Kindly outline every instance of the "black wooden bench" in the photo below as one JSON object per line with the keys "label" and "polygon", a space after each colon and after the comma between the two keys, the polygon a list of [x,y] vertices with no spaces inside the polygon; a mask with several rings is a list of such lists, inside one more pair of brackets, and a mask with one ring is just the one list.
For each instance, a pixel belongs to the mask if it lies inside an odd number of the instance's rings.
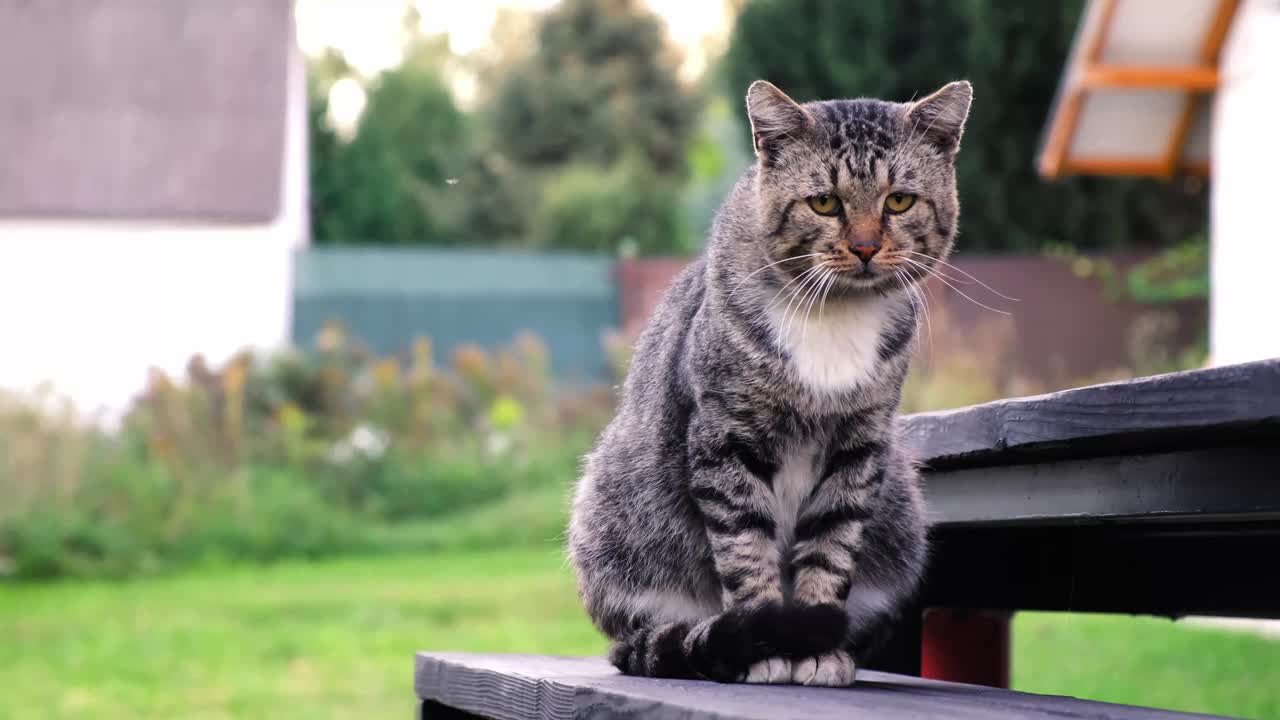
{"label": "black wooden bench", "polygon": [[[1280,573],[1263,571],[1264,558],[1280,558],[1280,359],[1158,376],[909,417],[906,428],[925,459],[933,554],[921,608],[1102,612],[1163,615],[1225,615],[1280,618]],[[1007,684],[1007,645],[975,644],[974,639],[1008,636],[990,629],[992,613],[968,615],[978,627],[965,631],[963,615],[916,612],[900,629],[896,652],[880,665],[898,672],[995,685]]]}
{"label": "black wooden bench", "polygon": [[[1022,609],[1168,615],[1201,614],[1280,618],[1280,574],[1273,571],[1280,554],[1280,359],[1141,379],[908,417],[906,429],[925,462],[934,551],[920,604],[899,627],[894,644],[870,666],[895,673],[861,671],[858,686],[846,690],[668,681],[624,677],[598,659],[420,653],[416,661],[415,688],[424,717],[565,718],[573,717],[798,718],[856,714],[889,718],[1151,718],[1196,716],[1007,691],[1007,613]],[[935,678],[974,682],[996,687],[940,682]]]}
{"label": "black wooden bench", "polygon": [[1168,712],[1054,696],[1039,695],[862,670],[856,686],[846,689],[711,683],[696,681],[660,680],[622,676],[602,659],[453,653],[419,653],[416,659],[415,684],[423,720],[460,720],[480,717],[507,720],[578,718],[654,718],[684,720],[793,720],[856,717],[878,720],[957,718],[968,720],[1138,720],[1182,720],[1214,716]]}

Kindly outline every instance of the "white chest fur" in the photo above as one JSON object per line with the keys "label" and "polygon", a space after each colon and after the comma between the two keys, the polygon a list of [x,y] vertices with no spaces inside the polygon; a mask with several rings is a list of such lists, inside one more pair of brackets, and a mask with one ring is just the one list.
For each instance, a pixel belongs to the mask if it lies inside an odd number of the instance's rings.
{"label": "white chest fur", "polygon": [[779,466],[772,483],[772,514],[777,526],[776,538],[783,550],[790,546],[796,521],[802,506],[809,496],[816,481],[816,444],[810,442],[798,444],[788,448],[780,459]]}
{"label": "white chest fur", "polygon": [[879,360],[880,339],[890,309],[886,300],[878,296],[837,302],[829,302],[820,310],[814,307],[811,312],[786,315],[786,307],[774,308],[771,313],[779,345],[789,354],[795,372],[800,380],[814,390],[831,392],[850,389],[861,384],[873,375]]}
{"label": "white chest fur", "polygon": [[[777,529],[775,539],[780,555],[786,559],[794,547],[794,532],[798,518],[817,481],[818,444],[812,442],[794,444],[783,453],[772,484],[772,513]],[[852,577],[852,587],[846,603],[851,630],[859,632],[898,603],[898,598],[909,590],[909,586],[897,587],[881,578],[866,578],[855,573]]]}

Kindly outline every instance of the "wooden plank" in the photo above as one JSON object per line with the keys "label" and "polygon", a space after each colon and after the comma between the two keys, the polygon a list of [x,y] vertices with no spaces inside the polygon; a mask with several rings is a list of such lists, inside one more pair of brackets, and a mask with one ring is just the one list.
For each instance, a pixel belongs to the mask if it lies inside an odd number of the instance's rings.
{"label": "wooden plank", "polygon": [[[1169,177],[1169,170],[1164,160],[1158,158],[1077,156],[1066,159],[1062,166],[1062,174],[1113,175],[1164,178]],[[1194,161],[1175,165],[1174,171],[1180,170],[1189,175],[1207,176],[1210,172],[1210,163],[1203,161]]]}
{"label": "wooden plank", "polygon": [[1143,614],[1169,616],[1198,615],[1280,618],[1280,573],[1258,572],[1260,559],[1280,557],[1280,523],[1275,520],[1224,521],[1207,518],[1201,521],[1078,524],[972,525],[936,527],[931,534],[930,568],[920,602],[927,607],[940,607]]}
{"label": "wooden plank", "polygon": [[1177,170],[1188,137],[1198,109],[1201,103],[1206,101],[1204,96],[1196,93],[1186,93],[1182,101],[1182,106],[1172,134],[1168,142],[1162,159],[1160,163],[1160,177],[1167,179],[1173,177]]}
{"label": "wooden plank", "polygon": [[1202,92],[1208,92],[1216,89],[1219,83],[1219,75],[1216,67],[1186,66],[1182,67],[1164,66],[1134,66],[1095,64],[1084,70],[1080,79],[1080,86],[1087,89],[1177,89]]}
{"label": "wooden plank", "polygon": [[956,410],[911,415],[904,419],[904,432],[922,460],[934,469],[967,465],[1027,462],[1058,458],[1078,458],[1120,453],[1126,454],[1207,447],[1259,437],[1280,438],[1280,359],[1264,361],[1148,377],[1037,396],[994,402]]}
{"label": "wooden plank", "polygon": [[[1185,147],[1198,105],[1205,100],[1192,93],[1188,93],[1185,99],[1173,134],[1166,148],[1163,164],[1164,168],[1163,176],[1167,178],[1174,176]],[[1219,0],[1213,23],[1206,33],[1199,57],[1200,66],[1216,68],[1219,53],[1237,9],[1238,0]]]}
{"label": "wooden plank", "polygon": [[1240,0],[1219,0],[1219,5],[1212,25],[1206,34],[1199,58],[1200,63],[1205,66],[1217,66],[1220,53],[1237,12]]}
{"label": "wooden plank", "polygon": [[1083,94],[1078,79],[1085,69],[1099,61],[1116,10],[1117,0],[1092,0],[1086,9],[1085,20],[1079,31],[1060,90],[1061,104],[1055,102],[1046,143],[1042,150],[1038,165],[1041,175],[1047,179],[1060,177],[1076,129],[1083,100]]}
{"label": "wooden plank", "polygon": [[1060,460],[1027,464],[959,468],[931,475],[925,485],[931,525],[985,525],[1172,520],[1177,518],[1214,516],[1248,519],[1280,518],[1280,447],[1227,447],[1146,454]]}
{"label": "wooden plank", "polygon": [[873,718],[952,718],[966,720],[1002,720],[1047,718],[1105,720],[1201,718],[1211,717],[1001,690],[865,671],[854,688],[842,689],[752,685],[636,678],[621,675],[602,659],[451,653],[418,653],[415,665],[415,689],[418,697],[481,716],[514,720],[532,718],[546,720],[592,717],[668,718],[688,720],[759,719],[793,718],[797,720],[855,716]]}

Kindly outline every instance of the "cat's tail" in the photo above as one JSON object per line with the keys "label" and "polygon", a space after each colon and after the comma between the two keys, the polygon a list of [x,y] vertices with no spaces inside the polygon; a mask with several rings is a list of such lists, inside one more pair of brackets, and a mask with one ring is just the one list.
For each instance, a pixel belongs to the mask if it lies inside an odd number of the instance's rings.
{"label": "cat's tail", "polygon": [[709,679],[724,682],[738,682],[752,664],[771,657],[801,658],[818,656],[842,648],[847,641],[848,619],[844,607],[835,605],[789,606],[770,604],[751,608],[736,608],[700,621],[676,622],[639,627],[613,644],[608,658],[623,673],[638,676],[689,679]]}

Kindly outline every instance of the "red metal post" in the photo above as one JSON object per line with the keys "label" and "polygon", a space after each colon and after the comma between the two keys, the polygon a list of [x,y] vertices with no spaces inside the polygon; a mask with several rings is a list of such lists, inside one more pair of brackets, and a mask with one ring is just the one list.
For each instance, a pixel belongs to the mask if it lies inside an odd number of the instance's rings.
{"label": "red metal post", "polygon": [[943,608],[932,608],[924,612],[921,651],[921,675],[926,678],[1004,688],[1009,688],[1010,654],[1010,613],[1003,611],[971,610],[958,610]]}

